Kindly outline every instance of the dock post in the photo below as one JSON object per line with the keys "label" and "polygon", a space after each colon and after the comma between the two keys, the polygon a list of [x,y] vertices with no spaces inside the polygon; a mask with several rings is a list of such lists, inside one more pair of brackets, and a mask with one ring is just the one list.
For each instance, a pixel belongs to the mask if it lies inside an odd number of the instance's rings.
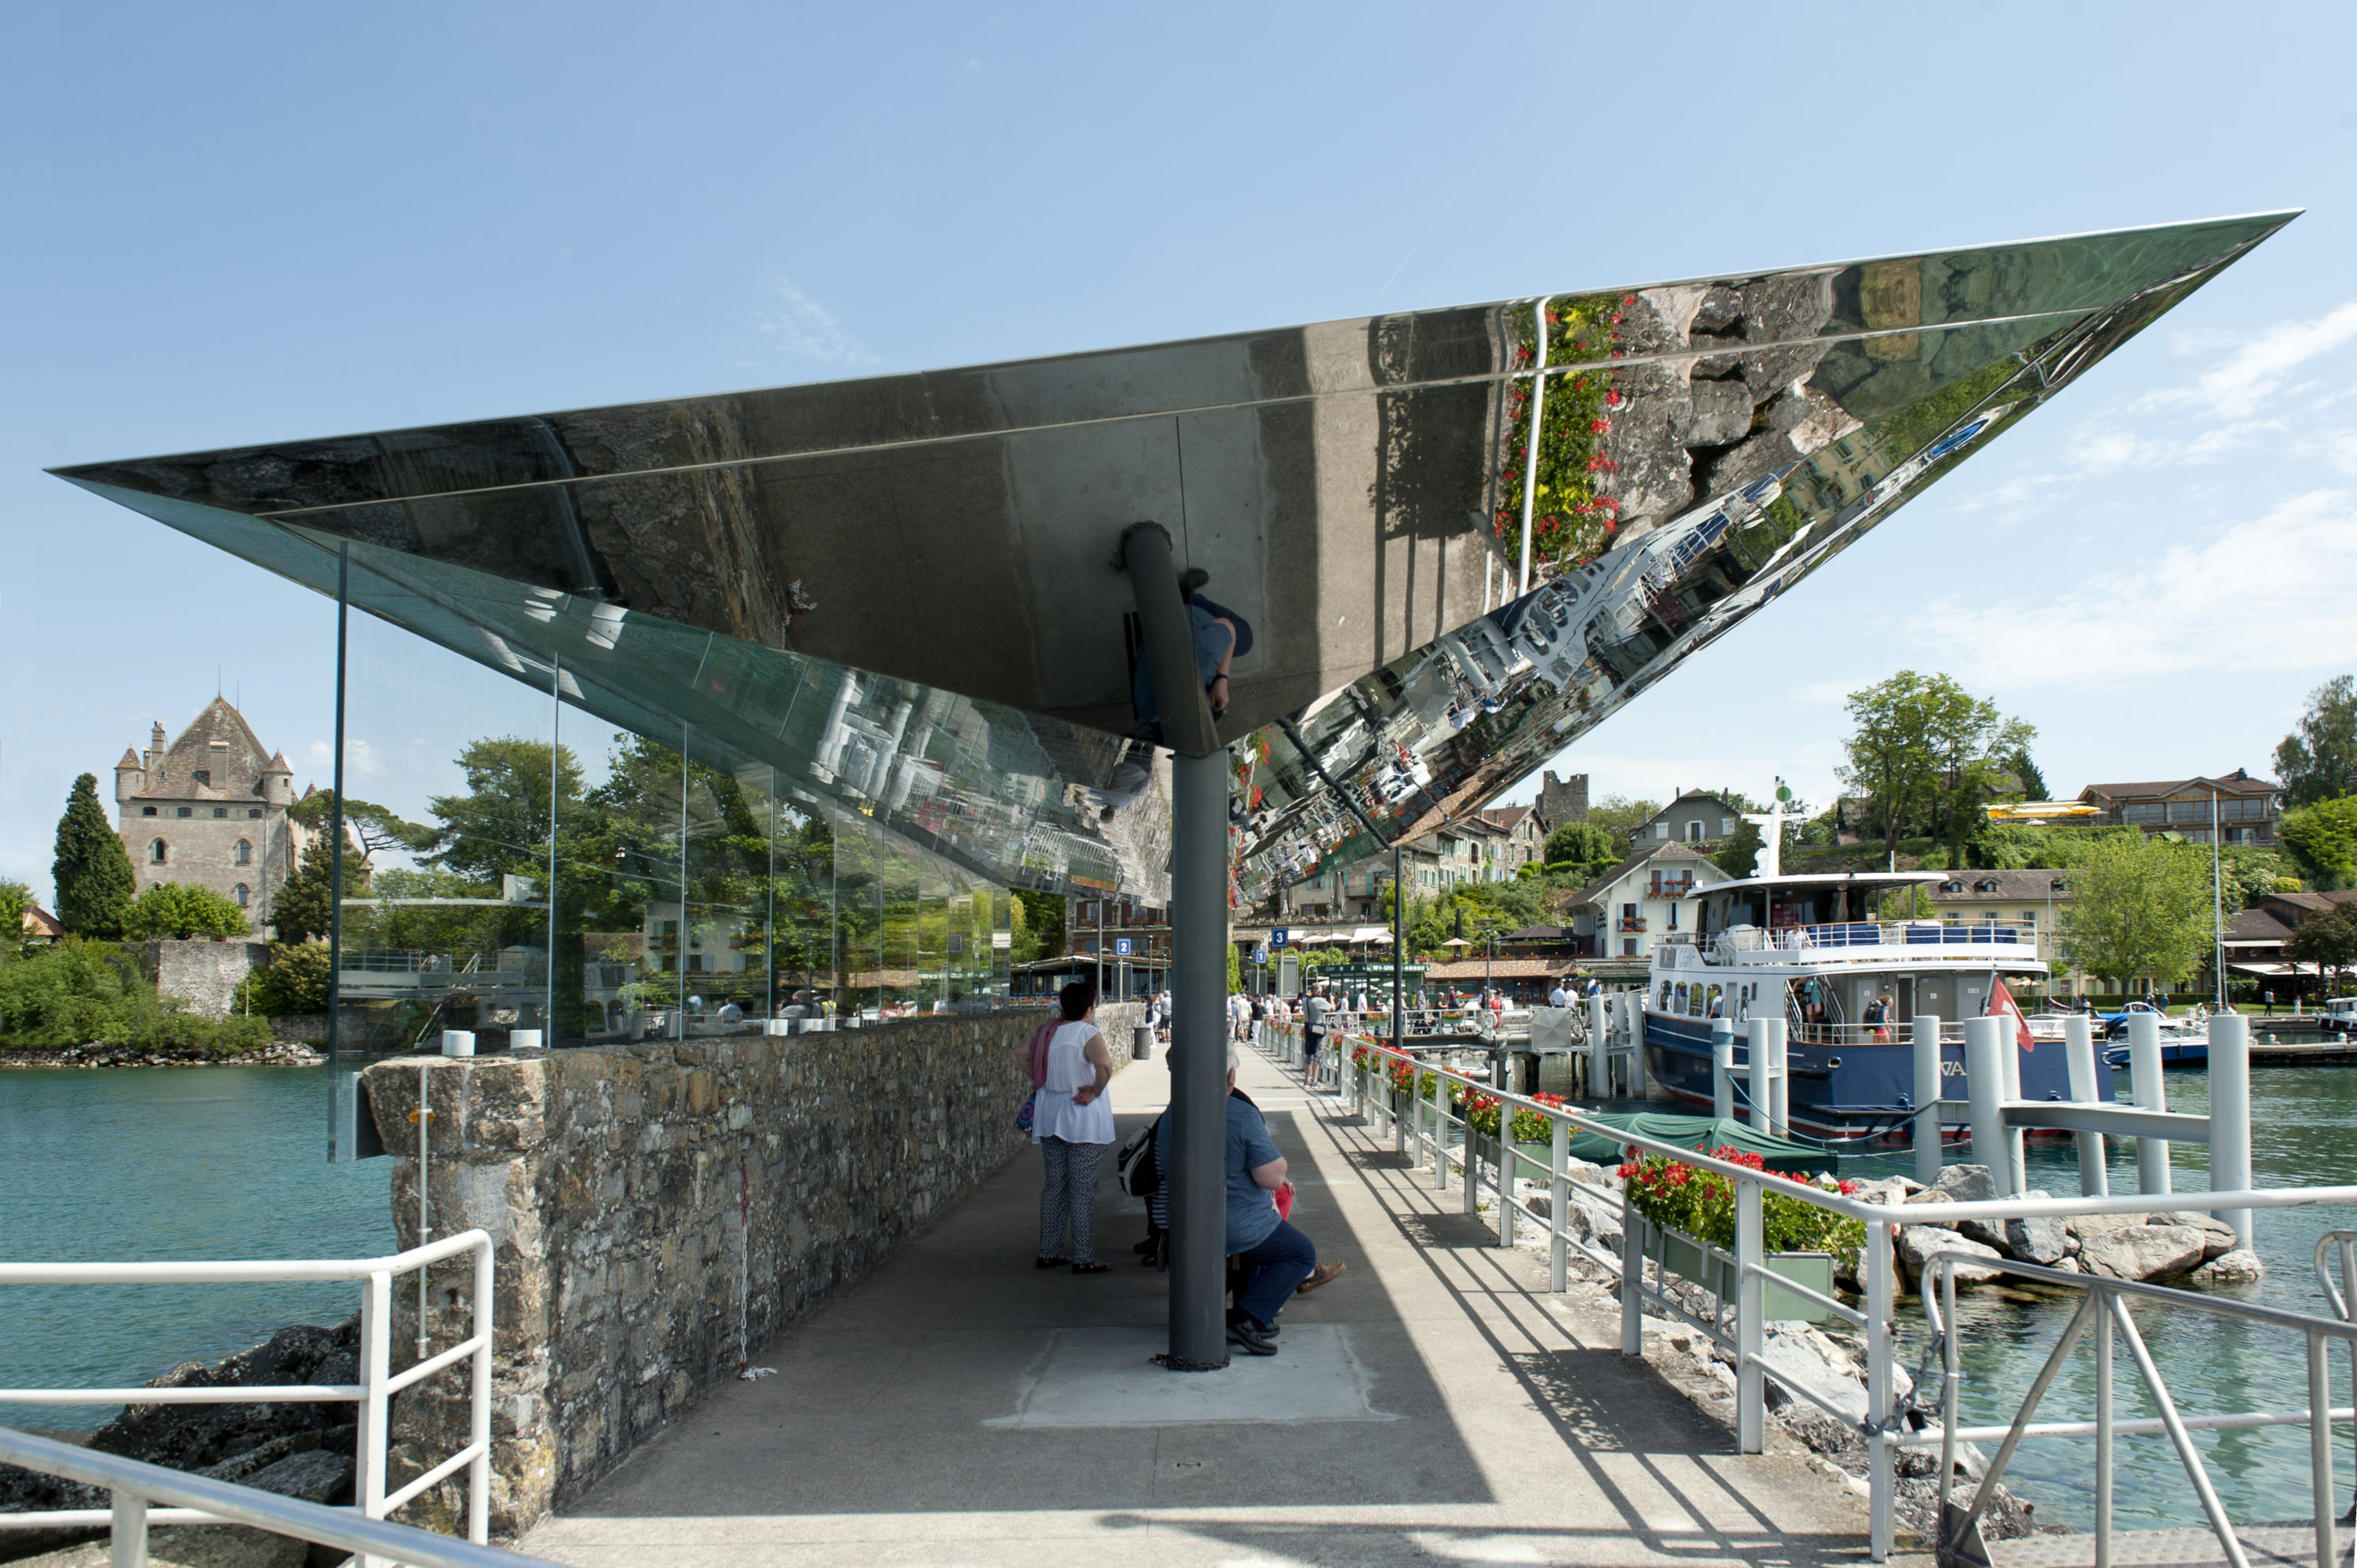
{"label": "dock post", "polygon": [[[2102,1082],[2093,1045],[2090,1021],[2086,1015],[2075,1014],[2064,1019],[2064,1039],[2071,1098],[2081,1104],[2100,1102]],[[2081,1131],[2075,1135],[2082,1196],[2108,1197],[2107,1158],[2104,1133]]]}
{"label": "dock post", "polygon": [[1714,1118],[1721,1122],[1731,1119],[1733,1112],[1733,1088],[1732,1084],[1734,1026],[1731,1020],[1722,1017],[1712,1020],[1713,1100]]}
{"label": "dock post", "polygon": [[1777,1136],[1789,1136],[1791,1131],[1789,1108],[1788,1021],[1781,1016],[1770,1018],[1769,1076],[1769,1132]]}
{"label": "dock post", "polygon": [[1585,1006],[1588,1041],[1587,1077],[1588,1096],[1597,1096],[1598,1082],[1609,1081],[1609,1073],[1605,1068],[1609,1029],[1608,1015],[1610,999],[1600,993],[1586,1000]]}
{"label": "dock post", "polygon": [[1631,1097],[1640,1100],[1652,1098],[1646,1058],[1641,1008],[1632,1002],[1628,1008],[1627,1015],[1630,1021],[1630,1051],[1629,1090]]}
{"label": "dock post", "polygon": [[[2221,1014],[2209,1024],[2208,1064],[2210,1092],[2210,1186],[2215,1191],[2250,1190],[2252,1183],[2249,1040],[2248,1021],[2238,1015]],[[2254,1244],[2253,1210],[2237,1209],[2218,1212],[2217,1218],[2235,1230],[2240,1247],[2248,1248]]]}
{"label": "dock post", "polygon": [[[2135,1103],[2142,1109],[2166,1112],[2166,1090],[2158,1015],[2147,1012],[2129,1015],[2130,1058]],[[2140,1138],[2136,1140],[2140,1194],[2163,1196],[2172,1190],[2169,1147],[2166,1139]]]}
{"label": "dock post", "polygon": [[1748,1069],[1746,1088],[1749,1102],[1748,1124],[1756,1131],[1768,1132],[1770,1098],[1769,1078],[1770,1052],[1770,1027],[1773,1021],[1764,1017],[1754,1017],[1748,1024]]}
{"label": "dock post", "polygon": [[1913,1134],[1916,1181],[1926,1188],[1937,1183],[1942,1163],[1941,1101],[1943,1096],[1943,1055],[1940,1035],[1941,1019],[1934,1015],[1918,1015],[1912,1020],[1913,1097],[1916,1112]]}
{"label": "dock post", "polygon": [[1988,1167],[2002,1197],[2016,1197],[2012,1162],[2002,1113],[2005,1080],[2002,1055],[2007,1020],[1999,1017],[1975,1017],[1964,1021],[1967,1088],[1974,1162]]}
{"label": "dock post", "polygon": [[1764,1262],[1764,1227],[1762,1192],[1760,1182],[1747,1179],[1737,1182],[1737,1318],[1738,1359],[1737,1423],[1739,1453],[1753,1454],[1764,1452],[1765,1391],[1763,1373],[1765,1286],[1757,1268]]}

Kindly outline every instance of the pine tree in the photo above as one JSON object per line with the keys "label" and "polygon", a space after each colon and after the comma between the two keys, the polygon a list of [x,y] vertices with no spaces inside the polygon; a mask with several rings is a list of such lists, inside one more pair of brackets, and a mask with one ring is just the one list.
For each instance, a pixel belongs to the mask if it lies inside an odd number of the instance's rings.
{"label": "pine tree", "polygon": [[86,937],[110,940],[119,937],[136,886],[132,863],[98,799],[94,774],[84,773],[76,779],[57,831],[52,874],[59,921],[68,931]]}
{"label": "pine tree", "polygon": [[[314,834],[301,855],[298,866],[281,887],[272,908],[272,921],[280,943],[297,943],[329,935],[333,843],[330,833],[324,832]],[[347,854],[343,871],[354,896],[365,891],[368,869],[358,854]]]}

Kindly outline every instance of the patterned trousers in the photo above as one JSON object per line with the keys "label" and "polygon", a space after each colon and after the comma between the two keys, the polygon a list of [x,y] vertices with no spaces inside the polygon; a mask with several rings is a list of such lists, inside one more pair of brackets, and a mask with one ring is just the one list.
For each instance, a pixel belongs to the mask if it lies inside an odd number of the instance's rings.
{"label": "patterned trousers", "polygon": [[[1099,1176],[1107,1145],[1095,1144],[1074,1144],[1050,1135],[1039,1141],[1045,1163],[1039,1256],[1068,1255],[1075,1263],[1093,1262],[1092,1217]],[[1062,1251],[1068,1220],[1073,1245],[1069,1254]]]}

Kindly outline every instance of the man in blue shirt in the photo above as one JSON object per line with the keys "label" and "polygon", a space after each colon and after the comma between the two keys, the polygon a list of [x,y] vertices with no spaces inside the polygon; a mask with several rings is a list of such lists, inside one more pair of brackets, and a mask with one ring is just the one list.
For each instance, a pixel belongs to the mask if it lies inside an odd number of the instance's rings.
{"label": "man in blue shirt", "polygon": [[[1284,1305],[1317,1268],[1316,1247],[1307,1236],[1278,1215],[1274,1195],[1286,1185],[1287,1162],[1271,1141],[1259,1109],[1234,1092],[1239,1057],[1232,1046],[1228,1052],[1228,1088],[1224,1156],[1226,1251],[1241,1266],[1242,1277],[1228,1318],[1228,1341],[1252,1356],[1275,1355],[1275,1320]],[[1170,1168],[1171,1120],[1165,1117],[1157,1134],[1157,1158],[1165,1171]]]}

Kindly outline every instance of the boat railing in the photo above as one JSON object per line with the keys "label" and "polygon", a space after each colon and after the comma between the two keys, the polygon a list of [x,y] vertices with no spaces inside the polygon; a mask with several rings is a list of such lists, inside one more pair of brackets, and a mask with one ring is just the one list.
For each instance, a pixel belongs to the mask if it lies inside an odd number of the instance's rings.
{"label": "boat railing", "polygon": [[[494,1283],[492,1241],[486,1230],[473,1229],[399,1253],[361,1260],[270,1260],[138,1262],[0,1262],[0,1284],[234,1283],[347,1281],[360,1283],[359,1383],[0,1389],[0,1403],[39,1406],[200,1404],[350,1403],[358,1407],[355,1493],[360,1519],[376,1522],[463,1468],[467,1471],[468,1541],[488,1542],[490,1479]],[[16,1457],[8,1446],[46,1441],[0,1429],[0,1459],[114,1490],[113,1508],[0,1513],[0,1529],[144,1528],[149,1523],[247,1523],[360,1552],[362,1564],[389,1551],[384,1538],[362,1532],[362,1539],[308,1533],[318,1522],[307,1515],[274,1523],[242,1498],[237,1508],[215,1508],[227,1483],[157,1469],[175,1479],[167,1486],[145,1474],[90,1474],[59,1466],[44,1447],[30,1459]],[[387,1491],[387,1451],[393,1395],[461,1365],[468,1369],[469,1441],[398,1488]],[[462,1259],[471,1263],[468,1337],[432,1354],[424,1306],[428,1269]],[[419,1275],[420,1305],[416,1361],[397,1373],[392,1367],[393,1281],[410,1273]],[[417,1564],[479,1564],[535,1559],[485,1555],[479,1543],[471,1555],[430,1554],[410,1546],[385,1560]],[[181,1507],[149,1511],[150,1500],[182,1501]],[[425,1537],[450,1548],[448,1537]]]}
{"label": "boat railing", "polygon": [[2004,924],[1950,924],[1934,921],[1851,921],[1780,928],[1770,930],[1743,926],[1720,933],[1712,942],[1714,956],[1724,961],[1789,961],[1788,955],[1798,953],[1842,955],[1850,950],[1900,948],[1920,954],[1923,949],[1937,949],[1944,958],[1953,950],[2022,948],[2037,951],[2037,933],[2018,926]]}
{"label": "boat railing", "polygon": [[[1913,1380],[1900,1392],[1900,1351],[1893,1305],[1899,1285],[1895,1241],[1902,1227],[2182,1209],[2218,1213],[2357,1202],[2357,1187],[2251,1189],[1903,1205],[1893,1187],[1874,1202],[1625,1131],[1571,1107],[1514,1093],[1365,1037],[1342,1042],[1349,1054],[1337,1063],[1345,1112],[1390,1128],[1394,1149],[1414,1169],[1429,1163],[1435,1189],[1458,1188],[1465,1215],[1480,1214],[1486,1187],[1501,1247],[1512,1246],[1518,1227],[1534,1225],[1547,1237],[1551,1291],[1567,1290],[1569,1257],[1576,1252],[1611,1278],[1620,1299],[1621,1353],[1641,1356],[1646,1315],[1688,1322],[1736,1360],[1738,1446],[1745,1453],[1763,1452],[1769,1381],[1860,1432],[1867,1454],[1871,1560],[1886,1561],[1894,1545],[1897,1453],[1975,1435],[1955,1424],[1952,1398],[1943,1422],[1919,1402]],[[1619,1189],[1573,1176],[1568,1140],[1579,1133],[1598,1135],[1630,1155],[1658,1155],[1727,1179],[1736,1192],[1735,1247],[1718,1249],[1717,1288],[1674,1285],[1667,1247]],[[1764,1197],[1770,1192],[1861,1223],[1862,1302],[1846,1303],[1771,1271],[1765,1241]],[[1845,1411],[1819,1380],[1769,1359],[1766,1309],[1770,1287],[1860,1331],[1867,1344],[1865,1401]],[[2357,1345],[2357,1326],[2149,1286],[2059,1273],[1975,1255],[1970,1262],[2086,1290],[2115,1326],[2122,1296],[2138,1296],[2284,1326],[2311,1336],[2310,1378],[2322,1364],[2313,1335]],[[1528,1142],[1475,1134],[1469,1116],[1496,1109],[1501,1132],[1527,1112],[1547,1127],[1544,1158]],[[1992,1475],[2023,1437],[2094,1434],[2093,1426],[2033,1427],[2026,1414],[2051,1380],[2061,1356],[2050,1360]],[[1568,1213],[1577,1205],[1619,1218],[1624,1235],[1618,1250],[1575,1232]],[[1298,1030],[1264,1025],[1258,1047],[1276,1061],[1300,1060]],[[2307,1411],[2212,1417],[2191,1424],[2228,1427],[2309,1421]],[[1937,1333],[1922,1354],[1924,1368],[1944,1352],[1955,1366],[1953,1328]],[[2107,1406],[2103,1417],[2116,1436],[2166,1430],[2166,1422],[2111,1422]],[[2319,1446],[2318,1498],[2333,1496],[2329,1450]],[[2159,1387],[2150,1351],[2136,1338],[2130,1344],[2149,1387]],[[1522,1173],[1544,1185],[1544,1206],[1515,1188]],[[2249,1568],[2230,1531],[2223,1533],[2230,1562]],[[2083,1304],[2077,1322],[2083,1328],[2099,1315]],[[1688,1304],[1704,1295],[1716,1302],[1706,1312]],[[2351,1296],[2357,1296],[2357,1260],[2352,1260]],[[1958,1324],[1952,1309],[1939,1322]]]}

